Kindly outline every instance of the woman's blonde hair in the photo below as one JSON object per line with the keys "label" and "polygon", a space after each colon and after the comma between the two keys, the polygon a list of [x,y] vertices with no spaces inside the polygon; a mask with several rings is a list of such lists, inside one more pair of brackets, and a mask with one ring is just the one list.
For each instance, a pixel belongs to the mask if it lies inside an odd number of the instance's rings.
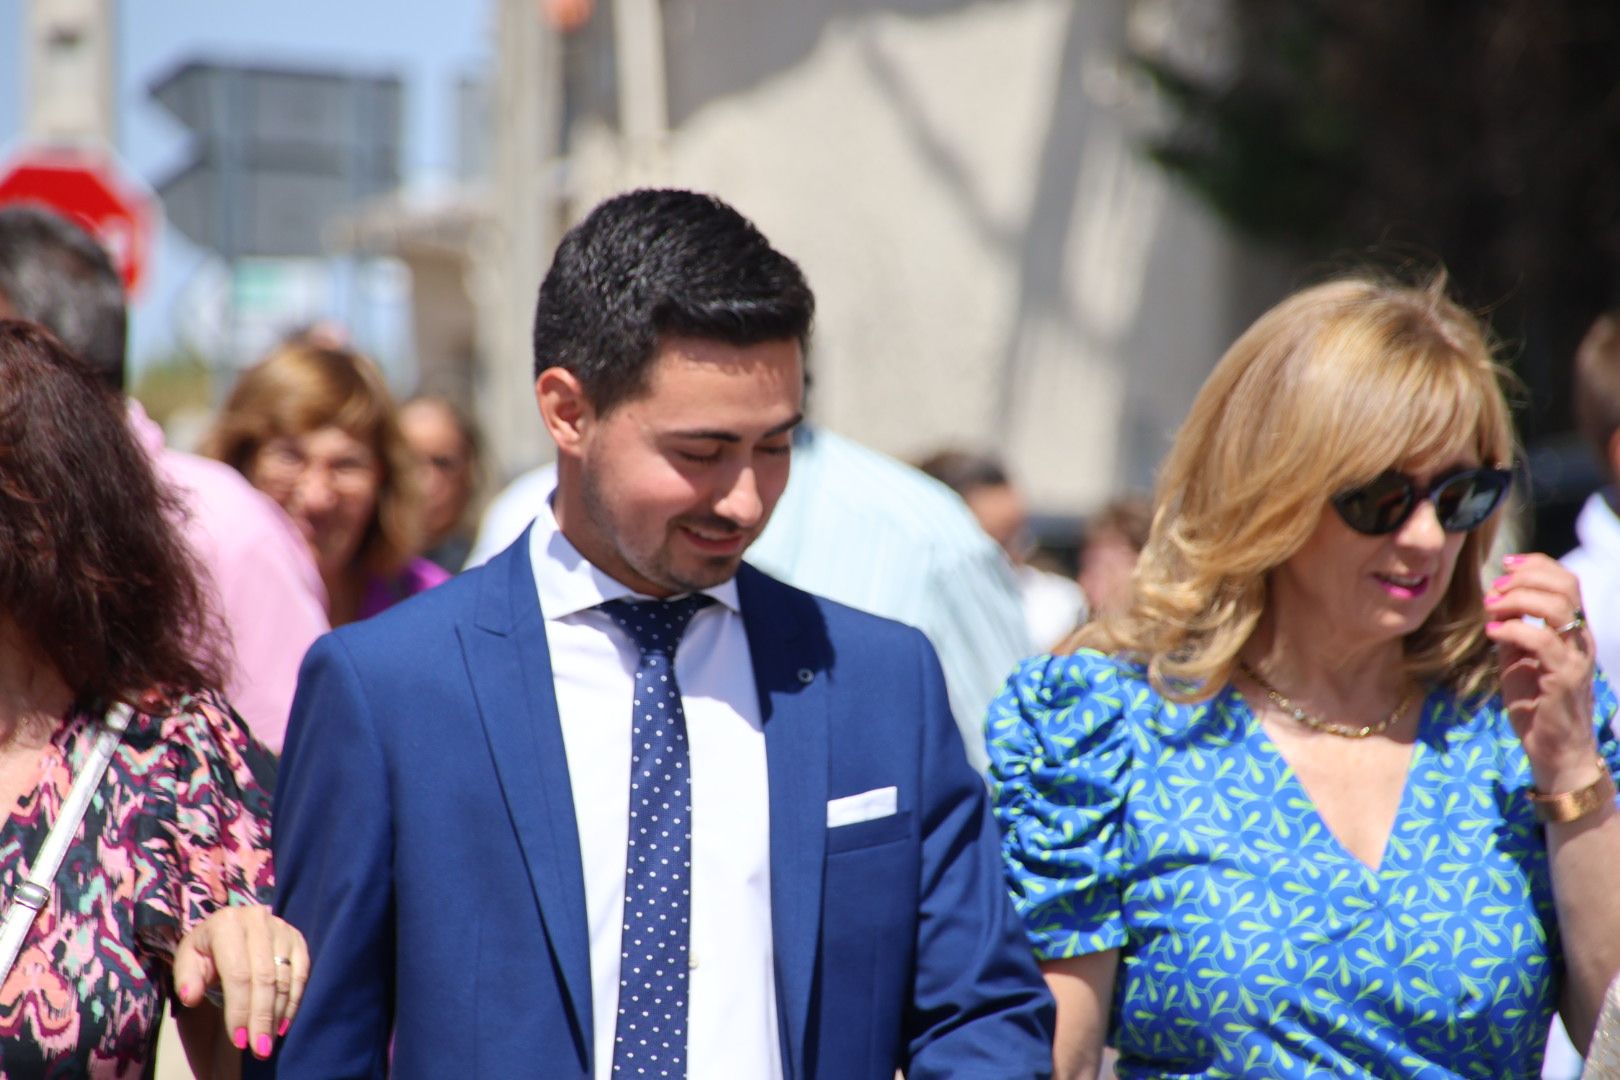
{"label": "woman's blonde hair", "polygon": [[398,572],[417,550],[420,522],[414,459],[399,429],[396,406],[379,369],[367,357],[348,349],[296,341],[278,346],[238,378],[212,430],[203,438],[201,452],[228,464],[247,476],[256,453],[271,439],[300,436],[325,427],[335,427],[370,447],[380,466],[380,480],[375,511],[356,554],[356,561],[370,572],[385,576]]}
{"label": "woman's blonde hair", "polygon": [[[1262,316],[1227,350],[1198,395],[1160,473],[1150,536],[1134,574],[1132,603],[1124,614],[1083,628],[1067,644],[1126,654],[1146,664],[1153,685],[1176,701],[1208,698],[1228,682],[1237,657],[1267,608],[1269,574],[1299,550],[1314,531],[1333,494],[1414,462],[1439,464],[1466,452],[1488,465],[1510,464],[1515,439],[1499,368],[1483,324],[1446,296],[1443,274],[1415,288],[1356,275],[1297,291]],[[1450,585],[1429,619],[1404,641],[1408,672],[1419,681],[1441,681],[1467,697],[1490,689],[1495,669],[1483,626],[1481,571],[1498,527],[1495,517],[1465,537]]]}

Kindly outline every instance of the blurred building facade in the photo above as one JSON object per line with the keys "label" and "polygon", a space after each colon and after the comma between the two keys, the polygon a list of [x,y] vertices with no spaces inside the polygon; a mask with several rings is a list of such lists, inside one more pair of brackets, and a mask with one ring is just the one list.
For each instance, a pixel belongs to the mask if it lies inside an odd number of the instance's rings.
{"label": "blurred building facade", "polygon": [[115,46],[116,0],[26,0],[24,18],[25,107],[24,130],[30,141],[96,141],[108,147],[116,143],[115,87],[116,83]]}
{"label": "blurred building facade", "polygon": [[[546,453],[531,404],[527,334],[534,290],[560,231],[605,196],[637,185],[666,184],[711,191],[732,202],[805,267],[819,298],[810,411],[821,424],[902,458],[947,444],[993,449],[1007,460],[1041,513],[1086,513],[1122,487],[1145,487],[1198,386],[1233,335],[1287,287],[1286,275],[1237,242],[1137,150],[1143,133],[1158,121],[1153,98],[1122,60],[1130,46],[1183,50],[1212,65],[1222,63],[1221,6],[1182,0],[826,0],[812,5],[786,0],[500,1],[489,181],[468,188],[468,282],[477,370],[460,381],[489,429],[497,475],[532,465]],[[387,216],[364,231],[371,242],[398,234],[397,252],[415,269],[411,226]],[[425,378],[435,369],[431,349],[418,348]]]}

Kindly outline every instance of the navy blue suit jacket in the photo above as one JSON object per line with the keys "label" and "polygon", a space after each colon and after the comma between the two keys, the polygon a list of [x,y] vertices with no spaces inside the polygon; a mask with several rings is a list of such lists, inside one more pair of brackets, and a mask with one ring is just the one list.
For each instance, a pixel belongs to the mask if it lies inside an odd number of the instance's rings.
{"label": "navy blue suit jacket", "polygon": [[[395,1077],[531,1077],[590,1080],[593,1032],[585,894],[569,778],[526,536],[496,559],[377,617],[321,638],[304,662],[277,788],[274,832],[279,911],[308,936],[314,968],[298,1015],[278,1053],[279,1076],[325,1080],[385,1076],[392,1032]],[[983,784],[966,763],[933,650],[918,631],[813,597],[744,566],[737,581],[764,722],[769,787],[772,918],[785,1075],[791,1080],[892,1080],[897,1067],[913,1078],[1011,1080],[1050,1075],[1052,1007],[1003,885]],[[898,814],[828,829],[828,800],[891,785],[898,787]]]}

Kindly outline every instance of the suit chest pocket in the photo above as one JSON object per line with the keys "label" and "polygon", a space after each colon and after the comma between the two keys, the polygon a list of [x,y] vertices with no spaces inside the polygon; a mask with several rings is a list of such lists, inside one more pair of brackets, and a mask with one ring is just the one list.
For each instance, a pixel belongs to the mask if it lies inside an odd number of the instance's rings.
{"label": "suit chest pocket", "polygon": [[827,834],[827,852],[829,856],[845,852],[861,850],[902,839],[910,835],[913,814],[911,810],[901,810],[896,813],[873,819],[829,828]]}

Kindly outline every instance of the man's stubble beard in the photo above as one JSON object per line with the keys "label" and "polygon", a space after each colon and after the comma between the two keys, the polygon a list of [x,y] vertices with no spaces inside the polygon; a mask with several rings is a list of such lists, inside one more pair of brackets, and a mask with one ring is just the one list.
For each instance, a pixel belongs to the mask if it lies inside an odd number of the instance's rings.
{"label": "man's stubble beard", "polygon": [[[650,565],[639,565],[635,560],[639,555],[625,546],[603,493],[603,487],[590,469],[580,469],[581,506],[597,534],[606,541],[615,558],[637,578],[675,594],[696,592],[719,585],[735,576],[742,556],[700,556],[703,565],[712,569],[700,578],[688,578],[678,573],[668,557],[672,555],[672,531],[684,518],[675,518],[666,524],[664,542],[659,548],[649,553]],[[736,524],[712,515],[704,521],[712,527],[737,529]]]}

